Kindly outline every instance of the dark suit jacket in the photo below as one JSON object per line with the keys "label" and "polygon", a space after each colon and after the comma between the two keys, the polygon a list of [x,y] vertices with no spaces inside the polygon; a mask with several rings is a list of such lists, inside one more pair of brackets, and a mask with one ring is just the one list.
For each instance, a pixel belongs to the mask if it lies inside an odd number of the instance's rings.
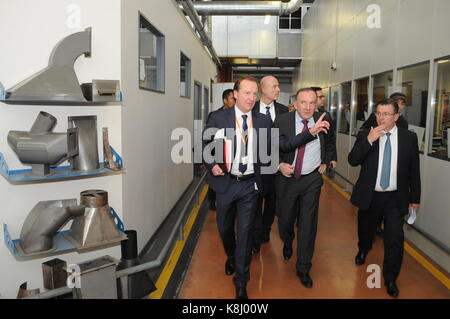
{"label": "dark suit jacket", "polygon": [[[274,182],[275,174],[264,174],[263,176],[262,174],[262,179],[264,190],[268,192],[274,192]],[[288,108],[284,105],[275,101],[274,100],[275,118],[275,119],[282,114],[288,113]],[[260,101],[257,101],[252,111],[252,114],[258,113],[262,114],[264,113],[260,113]]]}
{"label": "dark suit jacket", "polygon": [[[398,154],[397,177],[397,192],[398,208],[402,214],[408,214],[409,203],[420,203],[421,189],[420,177],[419,156],[417,137],[415,133],[403,128],[398,127]],[[348,161],[350,165],[355,166],[361,165],[360,175],[353,190],[351,202],[362,210],[366,210],[370,207],[375,187],[377,177],[379,156],[379,139],[371,146],[367,139],[370,130],[366,129],[360,132],[354,145],[348,156]]]}
{"label": "dark suit jacket", "polygon": [[[374,113],[372,113],[369,117],[363,124],[359,130],[368,129],[370,130],[371,127],[377,127],[378,125],[377,120],[376,122],[376,117]],[[403,116],[400,116],[396,123],[397,127],[402,127],[400,128],[408,129],[408,123]]]}
{"label": "dark suit jacket", "polygon": [[[231,107],[231,108],[220,110],[213,112],[206,125],[205,130],[212,129],[216,131],[220,129],[235,129],[235,107]],[[207,177],[207,181],[211,188],[218,193],[223,193],[227,191],[231,181],[229,174],[225,174],[225,176],[213,176],[211,172],[212,168],[218,163],[214,162],[208,164],[205,160],[204,162],[209,171]],[[253,127],[256,131],[256,135],[262,127],[268,130],[267,138],[267,143],[270,147],[270,131],[272,124],[270,117],[261,113],[252,113],[252,121]],[[258,138],[257,141],[256,149],[254,148],[253,150],[256,161],[254,164],[254,173],[259,192],[265,195],[265,189],[264,189],[261,177],[261,161],[259,157],[259,148],[260,142]],[[203,149],[213,141],[212,139],[208,140],[203,140]],[[227,136],[233,143],[233,148],[235,149],[235,144],[236,138],[233,136]],[[271,164],[269,163],[263,165],[267,165]]]}
{"label": "dark suit jacket", "polygon": [[[275,116],[277,117],[282,114],[287,113],[288,113],[288,108],[284,105],[275,101],[274,100]],[[252,111],[252,114],[259,113],[260,113],[260,101],[257,101]]]}
{"label": "dark suit jacket", "polygon": [[[304,132],[296,135],[295,118],[296,112],[289,112],[291,113],[284,114],[280,116],[275,120],[274,127],[279,129],[280,139],[279,143],[280,153],[280,163],[282,162],[292,164],[294,160],[297,148],[312,141],[317,138],[320,138],[321,150],[321,162],[328,165],[333,158],[333,153],[335,150],[335,146],[333,146],[331,134],[319,133],[318,136],[314,136],[307,130]],[[277,196],[284,193],[283,189],[284,187],[283,179],[278,179],[277,186]],[[314,112],[313,118],[317,122],[322,113],[318,112]],[[331,119],[328,114],[323,118],[331,124]],[[281,171],[276,174],[281,176]],[[330,132],[334,129],[330,126]]]}

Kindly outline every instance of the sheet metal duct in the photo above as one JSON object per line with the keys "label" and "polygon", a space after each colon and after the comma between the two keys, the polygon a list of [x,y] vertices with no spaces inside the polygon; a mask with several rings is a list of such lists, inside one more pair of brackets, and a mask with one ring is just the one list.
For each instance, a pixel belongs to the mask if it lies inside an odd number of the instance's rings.
{"label": "sheet metal duct", "polygon": [[79,249],[87,249],[95,247],[119,242],[127,238],[120,234],[113,217],[111,213],[111,209],[108,205],[108,193],[103,190],[87,190],[80,193],[80,205],[85,206],[84,215],[75,218],[71,226],[71,231],[63,234]]}
{"label": "sheet metal duct", "polygon": [[83,215],[86,207],[78,205],[76,199],[66,199],[64,200],[60,200],[42,201],[36,204],[27,217],[22,227],[20,238],[21,240],[19,244],[21,249],[27,254],[38,253],[50,250],[53,246],[53,240],[55,233],[71,219]]}
{"label": "sheet metal duct", "polygon": [[30,132],[22,131],[9,131],[7,139],[9,145],[16,154],[21,162],[27,165],[31,165],[32,169],[31,175],[36,176],[45,176],[50,174],[50,166],[58,165],[63,161],[78,154],[77,136],[78,132],[77,128],[69,129],[64,133],[53,133],[52,131],[56,123],[56,118],[50,114],[42,111],[40,112],[33,125]]}
{"label": "sheet metal duct", "polygon": [[200,15],[220,15],[227,16],[248,15],[246,16],[255,15],[272,15],[279,16],[288,15],[300,9],[300,8],[304,0],[292,0],[286,4],[280,1],[201,1],[196,1],[193,5],[199,16]]}
{"label": "sheet metal duct", "polygon": [[87,101],[84,97],[74,69],[74,64],[77,58],[83,54],[88,58],[91,53],[91,28],[88,28],[84,31],[69,35],[58,43],[53,50],[50,57],[48,66],[44,69],[9,89],[6,93],[7,100],[56,100],[79,101]]}
{"label": "sheet metal duct", "polygon": [[99,163],[97,129],[97,116],[73,116],[68,118],[68,125],[69,129],[78,129],[78,154],[70,158],[69,160],[73,170],[82,171],[89,171],[97,169],[100,167]]}

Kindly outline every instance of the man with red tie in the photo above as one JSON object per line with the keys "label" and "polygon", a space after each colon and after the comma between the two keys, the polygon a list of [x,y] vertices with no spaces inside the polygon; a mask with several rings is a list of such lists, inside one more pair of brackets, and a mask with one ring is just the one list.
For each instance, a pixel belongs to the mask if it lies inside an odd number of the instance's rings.
{"label": "man with red tie", "polygon": [[295,105],[296,111],[278,116],[273,126],[279,129],[280,141],[280,160],[279,171],[276,177],[276,200],[280,238],[284,241],[283,254],[285,261],[292,257],[292,243],[294,239],[294,224],[297,217],[299,221],[297,240],[297,257],[296,270],[302,284],[308,288],[312,288],[313,282],[309,273],[312,266],[312,260],[317,229],[319,199],[323,181],[319,169],[321,164],[329,164],[333,156],[333,144],[329,135],[331,119],[328,114],[315,112],[317,101],[317,95],[310,87],[297,91]]}

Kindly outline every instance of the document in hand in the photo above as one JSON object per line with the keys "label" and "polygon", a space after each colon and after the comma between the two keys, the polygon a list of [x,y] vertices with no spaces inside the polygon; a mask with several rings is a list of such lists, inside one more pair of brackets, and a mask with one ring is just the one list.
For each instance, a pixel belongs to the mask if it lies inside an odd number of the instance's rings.
{"label": "document in hand", "polygon": [[217,162],[220,167],[225,174],[230,172],[231,170],[232,156],[232,141],[225,136],[225,129],[221,129],[216,132],[216,133],[214,137],[215,142],[217,143],[216,145],[217,149],[222,149],[223,158],[220,158]]}

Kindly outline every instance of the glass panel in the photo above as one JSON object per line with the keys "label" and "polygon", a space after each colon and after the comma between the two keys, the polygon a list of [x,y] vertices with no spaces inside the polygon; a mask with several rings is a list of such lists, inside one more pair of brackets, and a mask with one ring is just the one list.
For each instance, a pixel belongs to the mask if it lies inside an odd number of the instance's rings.
{"label": "glass panel", "polygon": [[340,116],[339,131],[340,133],[349,134],[350,128],[351,103],[351,82],[347,82],[342,84],[342,101],[341,105],[342,107],[340,111],[341,115]]}
{"label": "glass panel", "polygon": [[[389,72],[388,72],[376,75],[373,76],[373,97],[374,105],[376,105],[376,103],[389,97],[389,95],[393,93],[393,72],[391,71]],[[367,119],[366,116],[365,119]]]}
{"label": "glass panel", "polygon": [[140,16],[139,39],[139,84],[141,88],[163,91],[164,87],[163,85],[164,73],[163,61],[164,49],[164,37],[142,16]]}
{"label": "glass panel", "polygon": [[422,153],[424,149],[424,144],[427,110],[429,75],[429,63],[406,68],[398,71],[397,89],[401,88],[401,92],[405,94],[407,99],[405,110],[400,110],[402,115],[409,124],[409,129],[414,131],[418,134],[419,149]]}
{"label": "glass panel", "polygon": [[292,19],[291,22],[291,29],[301,29],[301,19]]}
{"label": "glass panel", "polygon": [[[337,87],[335,87],[330,89],[330,111],[329,111],[331,115],[333,124],[336,124],[337,122],[338,109],[339,97],[339,88]],[[333,125],[335,129],[335,134],[337,130],[337,125]]]}
{"label": "glass panel", "polygon": [[353,116],[352,118],[353,126],[352,124],[353,130],[352,135],[356,136],[360,128],[369,115],[368,112],[368,92],[369,78],[366,78],[355,81],[356,86],[355,111],[356,116]]}
{"label": "glass panel", "polygon": [[449,160],[450,160],[450,156],[448,144],[448,140],[450,131],[450,108],[449,104],[450,96],[450,60],[440,60],[437,65],[437,75],[436,98],[436,105],[434,117],[433,142],[431,146],[431,156]]}
{"label": "glass panel", "polygon": [[279,29],[289,29],[289,18],[281,18],[280,16],[279,21]]}
{"label": "glass panel", "polygon": [[190,60],[182,53],[181,52],[180,63],[180,95],[184,97],[190,97]]}

